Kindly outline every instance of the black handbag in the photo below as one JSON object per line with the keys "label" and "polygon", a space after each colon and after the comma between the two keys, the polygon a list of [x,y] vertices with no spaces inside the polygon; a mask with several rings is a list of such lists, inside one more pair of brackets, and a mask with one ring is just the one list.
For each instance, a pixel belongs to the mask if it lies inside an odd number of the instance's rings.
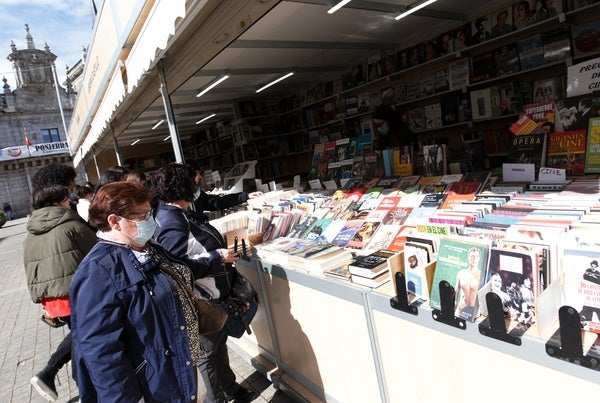
{"label": "black handbag", "polygon": [[249,326],[257,312],[258,308],[258,299],[257,294],[249,280],[236,270],[230,294],[222,301],[217,303],[220,308],[227,312],[228,317],[222,330],[231,337],[239,338],[245,333],[252,334],[251,330]]}

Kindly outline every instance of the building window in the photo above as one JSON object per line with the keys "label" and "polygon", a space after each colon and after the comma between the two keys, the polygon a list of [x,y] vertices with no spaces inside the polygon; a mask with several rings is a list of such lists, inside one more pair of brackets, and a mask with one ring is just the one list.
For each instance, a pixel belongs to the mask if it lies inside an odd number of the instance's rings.
{"label": "building window", "polygon": [[57,142],[61,142],[60,138],[59,133],[57,128],[54,128],[50,129],[41,129],[42,138],[42,142],[44,143]]}

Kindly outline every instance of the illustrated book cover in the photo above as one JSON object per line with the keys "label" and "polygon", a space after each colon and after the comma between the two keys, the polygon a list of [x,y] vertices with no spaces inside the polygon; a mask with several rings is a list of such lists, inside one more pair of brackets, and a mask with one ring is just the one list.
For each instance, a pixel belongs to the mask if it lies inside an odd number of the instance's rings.
{"label": "illustrated book cover", "polygon": [[552,168],[566,169],[566,175],[583,175],[585,164],[586,143],[587,137],[586,130],[574,130],[563,132],[554,132],[549,134],[548,138],[547,161],[546,166]]}
{"label": "illustrated book cover", "polygon": [[455,302],[455,316],[472,322],[479,316],[478,291],[484,283],[487,264],[491,242],[487,240],[458,236],[446,236],[441,239],[433,282],[430,296],[429,305],[435,309],[441,309],[439,285],[442,281],[446,281],[454,288]]}

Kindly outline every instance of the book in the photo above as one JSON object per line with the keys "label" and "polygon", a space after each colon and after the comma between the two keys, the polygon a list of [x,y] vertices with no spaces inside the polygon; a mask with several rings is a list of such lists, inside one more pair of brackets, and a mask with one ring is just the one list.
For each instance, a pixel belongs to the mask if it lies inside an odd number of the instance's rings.
{"label": "book", "polygon": [[482,53],[478,54],[472,56],[472,66],[471,83],[475,83],[492,79],[496,76],[494,57],[494,53],[491,51],[487,51]]}
{"label": "book", "polygon": [[550,133],[548,136],[547,167],[565,169],[567,175],[582,175],[584,172],[585,161],[586,143],[587,137],[586,130],[573,130],[575,131],[557,132]]}
{"label": "book", "polygon": [[546,165],[546,157],[547,137],[546,133],[535,133],[533,134],[513,135],[512,137],[511,146],[508,158],[508,162],[522,164],[534,164],[536,173],[539,169],[539,168]]}
{"label": "book", "polygon": [[430,259],[426,245],[416,242],[411,242],[407,240],[403,253],[406,283],[407,291],[424,300],[429,300],[429,286],[425,270],[425,268],[430,261]]}
{"label": "book", "polygon": [[351,282],[351,273],[349,272],[348,265],[344,263],[344,265],[337,266],[332,268],[323,270],[323,274],[327,277],[332,278],[336,280],[347,282]]}
{"label": "book", "polygon": [[376,232],[380,225],[380,222],[376,221],[364,221],[347,244],[345,246],[349,249],[356,250],[360,250],[364,249]]}
{"label": "book", "polygon": [[512,43],[496,48],[493,52],[494,56],[495,68],[496,76],[502,76],[516,73],[516,72],[520,71],[520,67],[518,49],[516,43]]}
{"label": "book", "polygon": [[371,277],[363,277],[356,275],[352,274],[351,281],[352,279],[352,283],[372,288],[377,288],[390,281],[391,280],[391,276],[388,269],[386,263],[385,271],[375,277],[369,278]]}
{"label": "book", "polygon": [[464,88],[471,82],[469,81],[470,75],[470,63],[468,57],[462,57],[452,62],[448,63],[449,90],[456,90]]}
{"label": "book", "polygon": [[472,108],[472,119],[475,120],[484,119],[488,119],[493,116],[492,99],[492,95],[491,88],[490,87],[471,91],[470,96]]}
{"label": "book", "polygon": [[463,201],[473,201],[478,190],[482,186],[481,182],[462,182],[455,182],[451,184],[446,192],[447,196],[442,204],[439,208],[446,209],[451,208],[456,205],[461,203]]}
{"label": "book", "polygon": [[[341,266],[346,266],[352,259],[352,255],[349,251],[339,248],[332,250],[328,253],[311,256],[309,256],[303,259],[304,268],[308,273],[315,274],[320,274],[324,271],[334,269]],[[290,257],[290,260],[295,257]]]}
{"label": "book", "polygon": [[535,302],[539,292],[539,281],[537,252],[523,249],[511,249],[499,247],[491,247],[485,283],[491,282],[491,291],[498,295],[502,301],[505,312],[510,319],[529,326],[535,323]]}
{"label": "book", "polygon": [[434,144],[432,145],[424,145],[422,150],[423,152],[424,174],[426,176],[438,176],[447,174],[446,165],[446,144]]}
{"label": "book", "polygon": [[544,53],[541,33],[536,35],[516,41],[519,52],[519,57],[521,70],[526,70],[535,68],[544,65]]}
{"label": "book", "polygon": [[546,133],[554,132],[555,126],[555,103],[553,99],[527,104],[523,106],[523,112],[535,122],[538,126],[543,128]]}
{"label": "book", "polygon": [[575,309],[580,313],[582,329],[600,334],[600,297],[600,270],[598,270],[598,263],[600,260],[600,254],[597,249],[563,249],[563,260],[564,286],[563,291],[564,305],[568,305]]}
{"label": "book", "polygon": [[431,129],[438,128],[442,126],[442,112],[440,103],[436,103],[434,104],[424,105],[425,127],[427,129]]}
{"label": "book", "polygon": [[333,239],[331,242],[341,247],[345,247],[348,243],[354,236],[364,223],[362,220],[350,220],[346,221],[341,229]]}
{"label": "book", "polygon": [[584,169],[584,173],[600,173],[600,117],[591,117],[589,120],[589,125],[587,133]]}
{"label": "book", "polygon": [[597,40],[597,33],[600,28],[600,24],[596,21],[594,22],[579,24],[575,24],[571,25],[571,39],[573,47],[573,57],[576,59],[587,57],[600,53],[600,47]]}
{"label": "book", "polygon": [[478,292],[484,283],[489,250],[491,245],[490,240],[478,239],[454,235],[441,238],[430,297],[429,304],[433,309],[441,309],[441,305],[439,285],[442,281],[446,281],[454,288],[455,302],[455,316],[466,320],[473,321],[479,316]]}
{"label": "book", "polygon": [[571,50],[570,31],[568,27],[560,28],[548,31],[542,34],[542,38],[545,63],[552,63],[565,60],[571,57]]}
{"label": "book", "polygon": [[387,263],[388,259],[395,254],[393,251],[379,250],[368,255],[356,256],[349,264],[349,272],[353,275],[369,278],[374,278],[388,270]]}

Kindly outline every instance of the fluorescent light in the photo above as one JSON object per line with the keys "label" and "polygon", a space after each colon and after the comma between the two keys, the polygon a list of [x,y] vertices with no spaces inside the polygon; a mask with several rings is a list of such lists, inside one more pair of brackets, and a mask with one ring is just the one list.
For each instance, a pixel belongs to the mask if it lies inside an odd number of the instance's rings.
{"label": "fluorescent light", "polygon": [[162,119],[156,123],[152,128],[152,130],[154,130],[164,122],[164,119]]}
{"label": "fluorescent light", "polygon": [[395,17],[395,20],[398,20],[407,16],[419,10],[420,9],[425,7],[433,3],[438,0],[428,0],[414,7],[410,8],[406,11]]}
{"label": "fluorescent light", "polygon": [[293,72],[289,72],[283,76],[273,81],[268,84],[257,90],[256,89],[256,93],[258,93],[279,82],[293,75],[295,73]]}
{"label": "fluorescent light", "polygon": [[171,135],[168,136],[163,139],[163,141],[167,141],[171,136]]}
{"label": "fluorescent light", "polygon": [[203,90],[196,95],[196,97],[199,97],[203,95],[210,90],[216,86],[230,77],[230,76],[226,74],[216,80]]}
{"label": "fluorescent light", "polygon": [[199,124],[217,115],[214,113],[213,113],[208,116],[207,116],[196,122],[196,124]]}
{"label": "fluorescent light", "polygon": [[341,8],[351,1],[352,0],[343,0],[341,1],[327,11],[328,14],[332,14],[334,13]]}
{"label": "fluorescent light", "polygon": [[131,147],[132,146],[136,144],[141,140],[139,138],[137,139],[131,143]]}

